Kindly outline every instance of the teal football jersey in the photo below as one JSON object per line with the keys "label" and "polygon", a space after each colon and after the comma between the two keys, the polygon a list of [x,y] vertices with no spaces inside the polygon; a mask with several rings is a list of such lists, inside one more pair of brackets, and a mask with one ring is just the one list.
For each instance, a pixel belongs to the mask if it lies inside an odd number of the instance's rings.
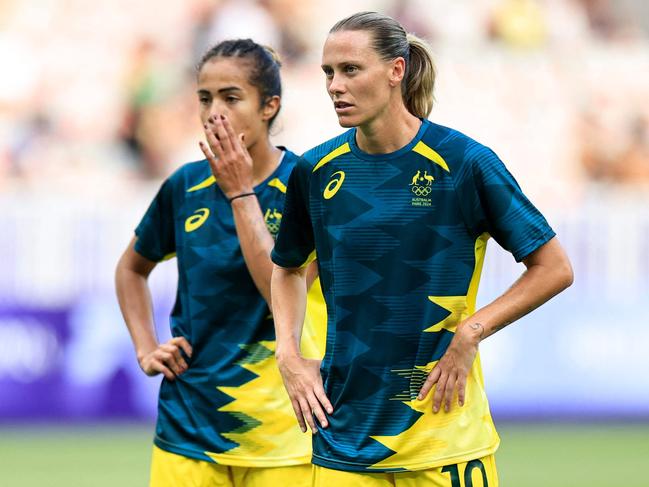
{"label": "teal football jersey", "polygon": [[[136,230],[136,252],[155,262],[175,254],[179,274],[177,296],[171,316],[171,335],[185,337],[193,346],[193,355],[188,361],[189,369],[174,381],[162,380],[155,443],[164,450],[197,459],[245,467],[280,466],[308,463],[311,451],[310,438],[299,430],[274,359],[275,338],[273,321],[267,305],[253,282],[243,258],[230,205],[215,181],[208,162],[204,160],[184,165],[165,181]],[[276,235],[282,215],[287,181],[297,159],[293,153],[285,150],[283,159],[273,174],[254,189],[270,233]]]}
{"label": "teal football jersey", "polygon": [[371,155],[358,149],[354,128],[304,154],[290,178],[281,229],[271,258],[282,267],[299,267],[315,248],[328,315],[326,352],[321,368],[325,390],[334,408],[327,427],[313,437],[313,463],[330,468],[353,471],[396,471],[425,469],[467,461],[494,453],[499,443],[486,398],[478,355],[468,378],[465,406],[432,414],[432,393],[420,402],[416,397],[427,375],[447,349],[458,324],[475,312],[475,302],[487,241],[491,236],[519,261],[550,240],[555,235],[541,214],[528,200],[498,157],[488,148],[457,131],[423,120],[416,137],[407,145],[394,153]]}

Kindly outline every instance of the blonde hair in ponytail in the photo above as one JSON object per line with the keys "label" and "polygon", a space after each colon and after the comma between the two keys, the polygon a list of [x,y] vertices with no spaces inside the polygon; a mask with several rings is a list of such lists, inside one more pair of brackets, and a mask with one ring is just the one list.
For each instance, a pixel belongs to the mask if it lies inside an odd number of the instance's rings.
{"label": "blonde hair in ponytail", "polygon": [[410,50],[405,79],[402,83],[402,90],[404,102],[409,112],[421,118],[427,118],[432,110],[434,99],[434,86],[436,78],[436,71],[429,45],[424,41],[413,34],[407,34],[407,39]]}
{"label": "blonde hair in ponytail", "polygon": [[404,58],[406,62],[406,73],[401,85],[403,100],[406,107],[410,113],[421,118],[427,118],[432,110],[434,98],[433,93],[436,76],[436,71],[429,45],[423,40],[412,34],[407,34],[403,26],[393,18],[376,12],[358,12],[336,23],[329,33],[348,30],[369,31],[372,35],[372,43],[373,47],[380,57],[387,61],[400,57]]}

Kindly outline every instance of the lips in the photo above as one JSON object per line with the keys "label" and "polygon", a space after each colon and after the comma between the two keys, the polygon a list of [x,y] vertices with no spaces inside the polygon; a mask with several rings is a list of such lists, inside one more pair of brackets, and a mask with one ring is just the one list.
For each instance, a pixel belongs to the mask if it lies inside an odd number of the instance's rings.
{"label": "lips", "polygon": [[335,109],[337,113],[343,113],[349,111],[353,106],[353,105],[343,101],[335,101],[334,104]]}

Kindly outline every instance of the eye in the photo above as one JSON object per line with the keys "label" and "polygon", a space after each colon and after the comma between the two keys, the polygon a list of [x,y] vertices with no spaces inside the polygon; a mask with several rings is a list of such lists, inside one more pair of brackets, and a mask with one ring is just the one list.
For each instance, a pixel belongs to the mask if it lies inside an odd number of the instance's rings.
{"label": "eye", "polygon": [[207,105],[211,102],[210,97],[202,95],[200,96],[199,97],[199,103],[202,105]]}
{"label": "eye", "polygon": [[333,74],[333,69],[332,69],[329,67],[323,67],[322,69],[327,78],[332,78],[334,73]]}
{"label": "eye", "polygon": [[356,73],[358,71],[358,67],[354,65],[346,65],[344,69],[345,73],[352,74]]}
{"label": "eye", "polygon": [[229,95],[225,97],[225,99],[226,103],[230,104],[234,104],[241,100],[237,97],[232,95]]}

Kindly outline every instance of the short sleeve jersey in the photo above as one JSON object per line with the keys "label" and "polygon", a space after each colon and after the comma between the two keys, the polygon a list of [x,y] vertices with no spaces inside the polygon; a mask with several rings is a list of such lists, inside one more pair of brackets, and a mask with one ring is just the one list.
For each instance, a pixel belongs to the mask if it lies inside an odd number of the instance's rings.
{"label": "short sleeve jersey", "polygon": [[[266,303],[258,291],[245,264],[235,227],[231,206],[214,180],[207,160],[185,164],[164,182],[136,230],[136,252],[155,262],[176,254],[179,275],[176,301],[171,316],[171,335],[185,337],[194,347],[188,370],[174,381],[163,380],[160,392],[155,444],[165,450],[192,458],[234,466],[263,467],[283,466],[308,463],[311,451],[310,438],[299,430],[274,359],[275,339],[273,320]],[[276,237],[282,215],[287,181],[298,157],[286,150],[280,165],[255,191],[269,232]],[[317,356],[317,346],[324,347],[324,331],[310,329],[306,346]],[[309,326],[324,325],[324,303],[321,320],[316,319],[317,311],[311,308]]]}
{"label": "short sleeve jersey", "polygon": [[327,427],[313,437],[313,463],[330,468],[352,471],[393,471],[425,469],[467,461],[493,453],[499,444],[484,389],[479,357],[475,361],[468,378],[465,406],[432,414],[432,393],[419,402],[416,397],[427,375],[446,350],[459,323],[475,312],[476,297],[487,241],[491,236],[519,261],[551,239],[555,234],[493,151],[457,131],[423,120],[416,137],[406,146],[391,154],[370,155],[357,148],[354,128],[303,154],[290,178],[284,215],[272,258],[280,267],[300,266],[315,248],[328,315],[326,352],[321,369],[326,393],[335,408]]}

